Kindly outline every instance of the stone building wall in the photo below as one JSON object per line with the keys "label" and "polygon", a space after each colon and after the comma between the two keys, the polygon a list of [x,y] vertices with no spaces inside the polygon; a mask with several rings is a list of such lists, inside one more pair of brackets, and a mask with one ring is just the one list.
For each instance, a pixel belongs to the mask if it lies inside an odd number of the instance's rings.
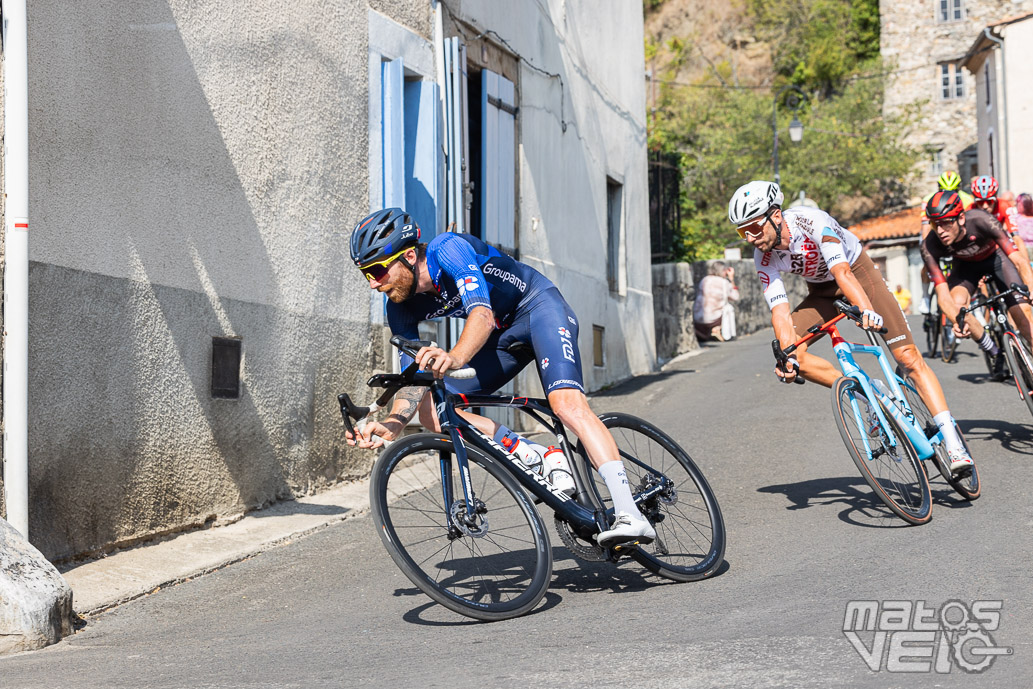
{"label": "stone building wall", "polygon": [[[697,285],[706,276],[713,261],[700,261],[695,263],[675,263],[657,264],[652,267],[654,320],[656,331],[657,358],[661,363],[672,360],[675,356],[700,348],[694,332],[693,307]],[[736,281],[741,297],[735,304],[737,336],[742,336],[766,329],[770,332],[771,320],[770,311],[763,297],[752,259],[724,262],[735,269]],[[802,278],[791,274],[782,274],[791,305],[795,305],[806,296],[806,284]]]}
{"label": "stone building wall", "polygon": [[[975,80],[969,72],[956,65],[963,78],[964,96],[944,101],[941,94],[941,63],[960,61],[984,27],[1004,18],[1033,11],[1033,0],[962,0],[962,19],[954,21],[939,22],[940,0],[880,0],[881,53],[891,71],[886,86],[884,106],[887,114],[899,113],[907,104],[925,101],[920,119],[907,140],[912,144],[930,151],[919,168],[919,174],[912,189],[914,203],[935,188],[936,178],[941,170],[958,170],[967,182],[970,171],[959,166],[958,155],[977,141]],[[939,165],[935,164],[936,151],[940,152]],[[952,8],[954,0],[947,2]]]}

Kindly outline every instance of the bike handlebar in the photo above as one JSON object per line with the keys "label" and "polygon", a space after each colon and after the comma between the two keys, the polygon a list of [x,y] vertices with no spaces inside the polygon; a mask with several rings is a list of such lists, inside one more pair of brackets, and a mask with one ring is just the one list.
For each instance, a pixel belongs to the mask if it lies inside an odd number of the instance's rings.
{"label": "bike handlebar", "polygon": [[967,306],[960,309],[958,313],[957,320],[963,319],[965,315],[985,306],[989,303],[1002,300],[1007,296],[1013,293],[1017,293],[1027,298],[1030,296],[1028,288],[1021,284],[1012,282],[1008,290],[1000,292],[995,295],[977,298]]}
{"label": "bike handlebar", "polygon": [[[845,317],[860,323],[862,319],[863,313],[860,308],[849,304],[841,299],[835,300],[835,305],[840,315],[820,325],[815,325],[808,329],[808,334],[795,343],[784,349],[777,338],[772,341],[772,348],[777,364],[782,367],[783,371],[788,373],[787,365],[790,355],[801,345],[826,333],[829,327]],[[884,326],[875,330],[882,335],[888,332]],[[804,384],[804,379],[798,376],[794,379],[795,383]],[[799,366],[795,369],[799,372]]]}
{"label": "bike handlebar", "polygon": [[[778,338],[772,340],[772,347],[778,366],[781,366],[783,371],[788,373],[789,354],[796,349],[796,344],[784,351],[781,347]],[[797,374],[796,378],[794,378],[794,383],[802,385],[806,382],[799,374],[799,364],[793,367]]]}
{"label": "bike handlebar", "polygon": [[[366,426],[372,414],[383,408],[401,388],[416,385],[429,387],[436,380],[432,374],[419,369],[415,361],[399,374],[376,374],[367,381],[368,387],[382,387],[386,390],[376,401],[367,406],[362,407],[355,405],[346,393],[339,394],[338,399],[342,415],[347,431],[354,436]],[[401,351],[414,359],[421,348],[436,346],[432,341],[410,341],[394,335],[389,342]],[[474,378],[477,370],[468,367],[446,371],[445,375],[462,380]],[[385,448],[390,441],[384,440]],[[354,419],[356,424],[350,423]]]}
{"label": "bike handlebar", "polygon": [[[862,320],[863,313],[859,307],[851,305],[841,299],[836,299],[835,304],[836,308],[847,317],[860,324]],[[885,334],[889,331],[885,327],[881,327],[874,330],[880,334]]]}

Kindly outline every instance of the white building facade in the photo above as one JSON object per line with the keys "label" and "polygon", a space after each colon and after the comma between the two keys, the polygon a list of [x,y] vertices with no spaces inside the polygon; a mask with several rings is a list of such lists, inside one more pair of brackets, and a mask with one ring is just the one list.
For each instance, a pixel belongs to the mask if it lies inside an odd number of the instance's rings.
{"label": "white building facade", "polygon": [[925,155],[912,189],[913,204],[935,189],[937,176],[948,170],[958,171],[966,185],[972,177],[985,173],[976,159],[978,94],[973,76],[963,68],[962,63],[975,35],[988,25],[1005,18],[1033,11],[1033,0],[880,0],[880,51],[888,72],[884,97],[884,108],[888,114],[898,114],[917,104],[920,110],[907,138],[908,143],[923,150]]}
{"label": "white building facade", "polygon": [[1000,188],[1017,193],[1033,191],[1033,162],[1027,152],[1033,147],[1033,94],[1029,87],[1033,74],[1033,12],[990,24],[978,33],[962,64],[974,75],[977,103],[976,114],[979,169],[997,178]]}
{"label": "white building facade", "polygon": [[[322,2],[150,0],[80,4],[43,0],[29,4],[30,325],[29,422],[30,539],[51,560],[86,553],[184,528],[234,519],[245,511],[367,474],[374,455],[345,449],[336,393],[361,391],[370,372],[386,367],[382,305],[347,259],[352,225],[374,207],[405,204],[432,235],[454,225],[510,250],[555,281],[579,316],[586,381],[592,389],[653,368],[655,358],[649,264],[641,3],[624,3],[600,13],[589,0],[515,3],[403,0]],[[517,387],[534,395],[535,380],[526,374]]]}

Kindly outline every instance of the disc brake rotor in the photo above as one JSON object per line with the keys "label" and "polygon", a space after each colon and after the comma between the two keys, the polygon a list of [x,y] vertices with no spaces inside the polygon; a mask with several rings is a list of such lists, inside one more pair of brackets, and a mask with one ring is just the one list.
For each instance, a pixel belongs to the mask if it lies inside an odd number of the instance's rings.
{"label": "disc brake rotor", "polygon": [[472,516],[467,509],[466,499],[460,499],[454,502],[450,509],[450,515],[453,526],[465,535],[475,538],[482,538],[488,534],[489,528],[489,523],[486,517],[487,509],[485,504],[481,500],[474,498],[474,512]]}

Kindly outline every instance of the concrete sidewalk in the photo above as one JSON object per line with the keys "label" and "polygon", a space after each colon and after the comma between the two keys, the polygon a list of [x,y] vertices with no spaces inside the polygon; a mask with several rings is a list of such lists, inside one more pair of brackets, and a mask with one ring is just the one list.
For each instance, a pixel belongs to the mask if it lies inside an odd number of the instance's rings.
{"label": "concrete sidewalk", "polygon": [[121,551],[77,565],[59,568],[74,594],[73,608],[81,616],[89,616],[167,586],[207,573],[318,530],[330,524],[366,513],[369,508],[369,484],[368,480],[341,485],[320,494],[280,503],[251,513],[230,525],[189,532]]}

